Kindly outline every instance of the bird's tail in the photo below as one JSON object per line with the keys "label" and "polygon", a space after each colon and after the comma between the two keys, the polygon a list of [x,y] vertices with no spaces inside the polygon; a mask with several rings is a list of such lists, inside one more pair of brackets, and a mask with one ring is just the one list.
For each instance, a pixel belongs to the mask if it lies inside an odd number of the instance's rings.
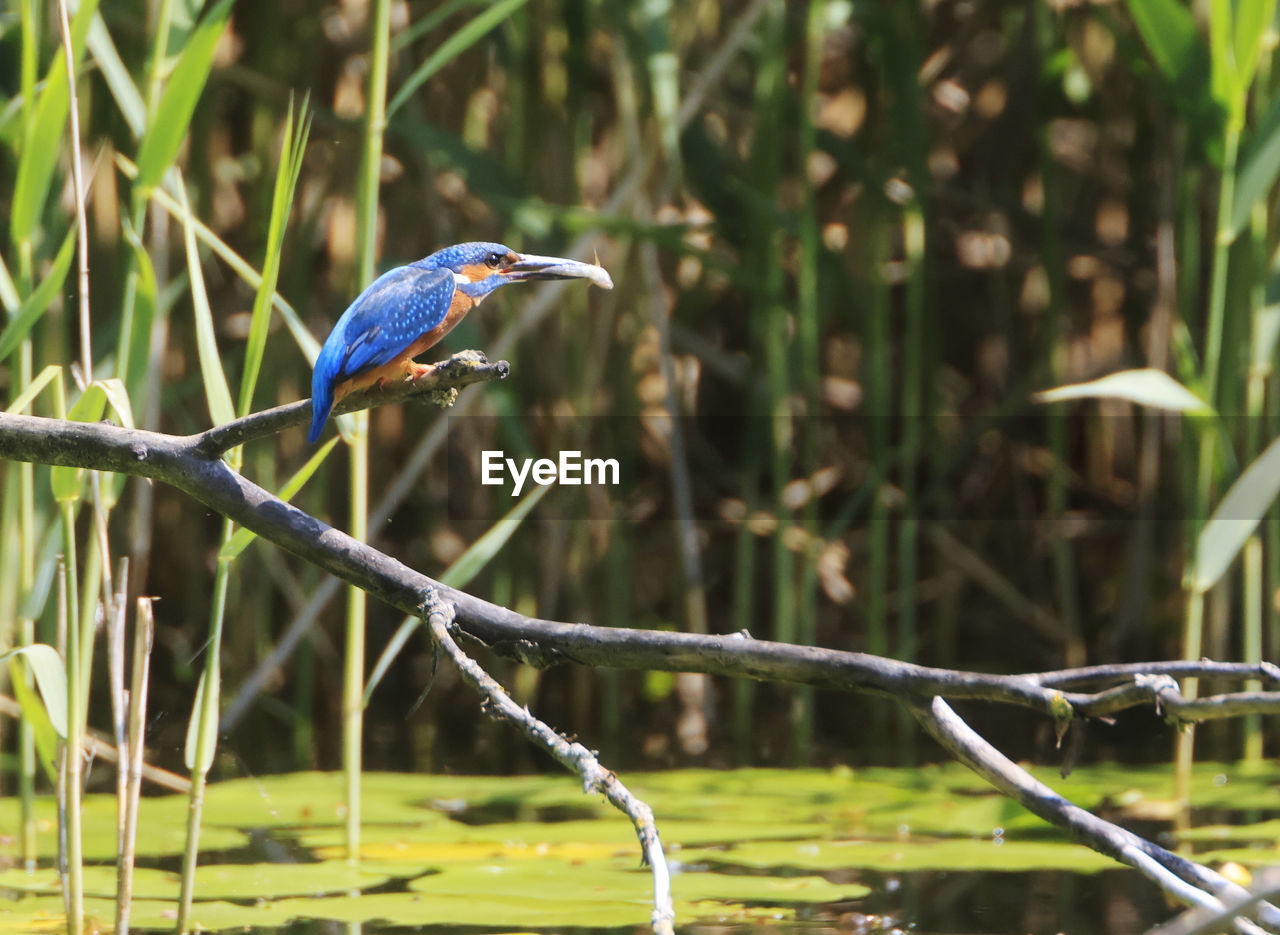
{"label": "bird's tail", "polygon": [[313,444],[319,440],[334,404],[334,390],[333,383],[319,361],[313,376],[313,391],[312,400],[313,416],[308,436],[308,442]]}

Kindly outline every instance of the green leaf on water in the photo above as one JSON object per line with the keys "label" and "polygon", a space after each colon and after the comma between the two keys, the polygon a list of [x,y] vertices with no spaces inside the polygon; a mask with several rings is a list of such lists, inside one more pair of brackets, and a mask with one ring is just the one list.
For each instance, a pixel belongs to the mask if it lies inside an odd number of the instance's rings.
{"label": "green leaf on water", "polygon": [[742,843],[726,848],[681,850],[682,859],[691,862],[713,862],[720,865],[752,869],[771,868],[828,872],[851,869],[873,869],[882,872],[922,870],[1021,871],[1036,869],[1067,870],[1078,873],[1092,873],[1119,867],[1114,860],[1075,843],[1007,839],[1005,835],[984,839],[931,839],[912,835],[901,840],[771,841]]}

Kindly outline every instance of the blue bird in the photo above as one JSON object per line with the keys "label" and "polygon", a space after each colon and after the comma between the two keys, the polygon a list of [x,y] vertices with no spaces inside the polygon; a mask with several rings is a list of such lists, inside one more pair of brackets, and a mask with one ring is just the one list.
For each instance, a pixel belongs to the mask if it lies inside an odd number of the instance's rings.
{"label": "blue bird", "polygon": [[520,254],[498,243],[473,242],[450,246],[413,263],[387,271],[362,292],[343,313],[326,340],[315,363],[313,378],[313,418],[307,440],[316,443],[335,404],[352,391],[391,381],[421,379],[433,366],[415,363],[413,359],[437,343],[492,292],[507,283],[535,280],[583,278],[609,290],[614,284],[603,267],[562,258]]}

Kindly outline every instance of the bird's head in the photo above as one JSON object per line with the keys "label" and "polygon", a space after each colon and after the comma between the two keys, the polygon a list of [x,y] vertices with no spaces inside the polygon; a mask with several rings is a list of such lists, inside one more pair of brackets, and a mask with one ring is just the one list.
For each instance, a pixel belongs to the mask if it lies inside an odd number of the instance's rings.
{"label": "bird's head", "polygon": [[452,270],[459,289],[479,298],[507,283],[532,280],[567,279],[579,278],[588,280],[605,289],[611,289],[613,284],[609,274],[600,266],[563,258],[521,254],[502,244],[483,242],[471,242],[448,247],[431,255],[421,262],[430,268]]}

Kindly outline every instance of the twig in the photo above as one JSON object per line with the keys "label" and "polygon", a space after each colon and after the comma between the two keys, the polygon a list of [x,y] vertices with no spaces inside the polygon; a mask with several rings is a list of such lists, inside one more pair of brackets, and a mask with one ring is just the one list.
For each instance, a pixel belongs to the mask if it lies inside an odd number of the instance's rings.
{"label": "twig", "polygon": [[116,786],[117,826],[117,861],[123,853],[126,812],[127,756],[127,716],[128,696],[125,686],[125,646],[128,580],[128,560],[126,556],[120,560],[120,571],[116,578],[117,593],[113,596],[106,613],[107,660],[110,691],[112,734],[117,753]]}
{"label": "twig", "polygon": [[1249,892],[1238,898],[1225,900],[1219,912],[1197,908],[1189,909],[1173,919],[1148,931],[1146,935],[1211,935],[1222,930],[1223,925],[1236,916],[1247,913],[1257,904],[1280,895],[1280,868],[1272,867],[1259,871],[1255,876]]}
{"label": "twig", "polygon": [[[1013,763],[965,723],[941,697],[909,702],[911,711],[924,728],[958,760],[1033,813],[1064,830],[1093,849],[1135,868],[1166,892],[1186,904],[1221,912],[1223,899],[1238,899],[1248,892],[1213,871],[1170,852],[1071,803]],[[1280,911],[1266,902],[1259,907],[1263,922],[1272,928],[1280,923]],[[1258,933],[1258,926],[1241,921],[1236,926],[1237,932]]]}
{"label": "twig", "polygon": [[117,876],[117,897],[115,935],[128,935],[130,918],[140,793],[144,767],[143,760],[149,661],[153,643],[154,627],[151,598],[138,597],[135,622],[131,688],[129,696],[127,764],[121,764],[120,771],[126,774],[125,817]]}
{"label": "twig", "polygon": [[[458,353],[436,365],[429,373],[414,381],[376,386],[347,396],[334,407],[335,415],[434,394],[445,405],[453,403],[450,392],[476,383],[505,379],[509,373],[509,364],[503,360],[491,363],[480,351],[469,350]],[[196,453],[207,458],[215,457],[232,448],[251,441],[277,434],[288,428],[307,424],[311,418],[311,400],[302,400],[251,414],[208,430],[192,437]]]}
{"label": "twig", "polygon": [[1171,660],[1167,661],[1100,665],[1028,674],[1024,676],[1046,686],[1061,688],[1093,683],[1125,681],[1136,675],[1165,675],[1177,678],[1188,676],[1205,677],[1221,676],[1232,678],[1259,679],[1273,684],[1280,683],[1280,666],[1267,662],[1259,664],[1245,663],[1215,662],[1208,660]]}
{"label": "twig", "polygon": [[455,624],[455,608],[450,602],[440,600],[435,588],[424,590],[421,606],[422,617],[438,644],[450,657],[466,680],[486,698],[486,711],[496,719],[507,720],[520,729],[568,769],[581,777],[584,793],[595,790],[631,819],[653,878],[653,910],[650,924],[655,935],[672,935],[674,920],[674,911],[670,889],[670,875],[651,808],[632,794],[613,772],[603,768],[594,754],[580,743],[569,740],[515,702],[495,680],[457,645],[449,631]]}

